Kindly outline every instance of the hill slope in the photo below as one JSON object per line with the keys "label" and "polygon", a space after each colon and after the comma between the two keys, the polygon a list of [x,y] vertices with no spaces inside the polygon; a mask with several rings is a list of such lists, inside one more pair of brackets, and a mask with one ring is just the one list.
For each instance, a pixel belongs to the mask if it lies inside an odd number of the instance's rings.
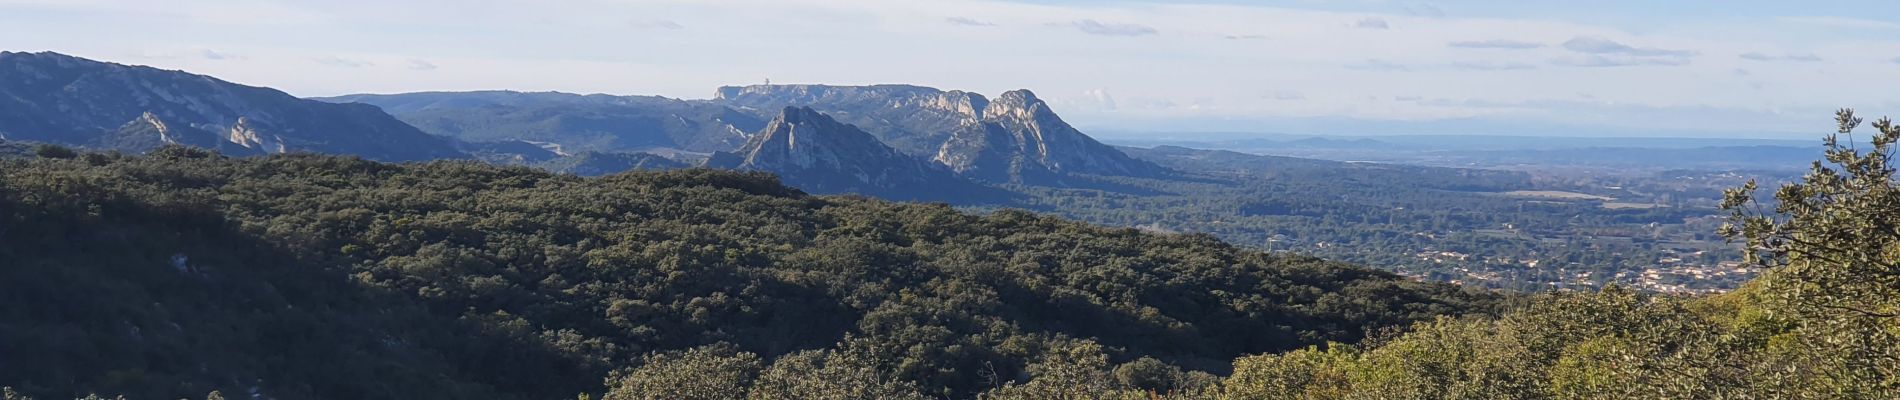
{"label": "hill slope", "polygon": [[1355,342],[1367,332],[1438,315],[1484,309],[1489,297],[1353,266],[1238,249],[1201,235],[1159,235],[1090,226],[1012,210],[974,216],[943,206],[802,195],[761,174],[695,170],[629,173],[594,179],[465,162],[392,165],[340,157],[296,155],[235,159],[169,146],[142,157],[87,155],[65,159],[0,159],[0,264],[0,326],[0,355],[33,363],[0,363],[0,381],[48,398],[92,390],[154,398],[198,397],[212,388],[275,398],[556,398],[599,389],[609,371],[640,364],[644,354],[723,342],[776,361],[796,351],[827,348],[864,354],[882,375],[918,383],[928,393],[965,398],[995,379],[1020,380],[1030,362],[1077,338],[1108,345],[1116,363],[1147,356],[1193,370],[1222,372],[1233,357],[1334,341]]}

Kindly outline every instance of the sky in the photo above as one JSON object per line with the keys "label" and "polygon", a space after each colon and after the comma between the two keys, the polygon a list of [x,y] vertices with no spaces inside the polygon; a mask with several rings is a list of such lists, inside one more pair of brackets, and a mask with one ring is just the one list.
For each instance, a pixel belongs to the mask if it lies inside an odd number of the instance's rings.
{"label": "sky", "polygon": [[1100,136],[1161,136],[1203,132],[1323,134],[1467,134],[1817,138],[1832,127],[1832,111],[1849,106],[1876,115],[1900,110],[1900,20],[1889,1],[1637,0],[1560,1],[1234,0],[1173,1],[989,0],[404,0],[258,0],[232,1],[0,0],[0,51],[55,51],[99,60],[185,70],[245,84],[278,88],[298,96],[495,89],[708,98],[721,85],[780,83],[865,84],[904,83],[993,94],[1020,88],[1033,90],[1072,123]]}

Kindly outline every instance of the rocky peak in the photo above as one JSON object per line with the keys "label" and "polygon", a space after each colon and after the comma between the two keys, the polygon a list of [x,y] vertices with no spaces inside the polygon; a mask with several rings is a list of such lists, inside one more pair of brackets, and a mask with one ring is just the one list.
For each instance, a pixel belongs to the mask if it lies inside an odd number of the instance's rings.
{"label": "rocky peak", "polygon": [[870,134],[809,107],[787,106],[736,153],[717,152],[707,163],[707,167],[765,171],[777,174],[789,185],[815,193],[857,193],[897,199],[945,199],[963,197],[987,190],[958,178],[935,164],[907,155],[884,144]]}
{"label": "rocky peak", "polygon": [[963,115],[973,119],[980,117],[981,113],[989,106],[990,102],[980,94],[961,91],[944,92],[922,104],[931,108]]}
{"label": "rocky peak", "polygon": [[740,150],[746,165],[762,169],[785,168],[828,168],[851,164],[858,158],[889,158],[893,152],[867,133],[833,119],[808,107],[787,106]]}
{"label": "rocky peak", "polygon": [[767,124],[768,126],[776,124],[805,124],[809,123],[822,124],[834,124],[836,121],[808,107],[788,106],[783,109],[777,118]]}
{"label": "rocky peak", "polygon": [[983,119],[1010,119],[1024,121],[1030,121],[1055,117],[1054,112],[1031,91],[1024,89],[1020,89],[1006,92],[993,101],[983,112]]}

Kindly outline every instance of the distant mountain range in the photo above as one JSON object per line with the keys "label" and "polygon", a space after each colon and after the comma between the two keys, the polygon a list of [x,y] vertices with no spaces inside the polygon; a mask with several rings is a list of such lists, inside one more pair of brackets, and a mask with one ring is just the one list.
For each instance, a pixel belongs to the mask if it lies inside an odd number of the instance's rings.
{"label": "distant mountain range", "polygon": [[[1151,163],[1134,159],[1083,134],[1060,119],[1048,105],[1024,89],[1003,94],[995,103],[978,94],[906,85],[845,86],[803,85],[757,85],[720,88],[712,100],[681,100],[658,97],[505,92],[438,92],[380,95],[351,95],[321,99],[336,102],[360,102],[375,105],[430,133],[476,142],[522,140],[568,151],[708,153],[718,151],[742,151],[742,147],[788,107],[806,107],[867,133],[859,147],[886,146],[906,155],[937,164],[964,178],[996,183],[1064,184],[1071,175],[1155,176],[1166,170]],[[877,170],[884,165],[868,165],[858,169]]]}
{"label": "distant mountain range", "polygon": [[633,152],[654,149],[672,149],[705,153],[736,148],[745,142],[748,135],[763,128],[766,117],[744,112],[714,102],[681,100],[652,96],[583,95],[551,92],[533,93],[502,91],[432,92],[380,95],[352,95],[317,99],[342,103],[354,102],[374,105],[427,132],[473,142],[520,140],[557,144],[567,151]]}
{"label": "distant mountain range", "polygon": [[966,177],[985,181],[1060,185],[1069,174],[1132,176],[1158,176],[1166,169],[1131,157],[1086,135],[1061,120],[1048,105],[1028,90],[1009,91],[993,102],[978,94],[904,85],[849,86],[799,85],[759,85],[720,88],[714,100],[750,110],[768,109],[788,106],[807,106],[864,129],[888,145],[913,156],[926,157]]}
{"label": "distant mountain range", "polygon": [[56,143],[90,148],[140,152],[167,145],[198,146],[238,156],[302,151],[347,154],[387,161],[469,158],[595,176],[639,168],[681,168],[699,165],[773,172],[792,185],[818,193],[860,193],[889,198],[931,200],[965,200],[996,197],[1001,191],[983,184],[1085,185],[1097,176],[1159,177],[1169,170],[1129,156],[1074,129],[1031,92],[1017,89],[991,100],[979,94],[905,85],[848,86],[764,85],[719,88],[713,100],[685,100],[660,97],[490,91],[352,95],[304,100],[273,89],[245,86],[191,73],[95,61],[57,53],[0,53],[0,140]]}
{"label": "distant mountain range", "polygon": [[138,152],[170,143],[215,149],[231,154],[261,154],[297,151],[350,154],[386,161],[424,160],[467,157],[448,140],[427,134],[369,105],[332,103],[301,99],[273,89],[245,86],[202,75],[95,61],[60,54],[0,52],[0,139],[45,142]]}

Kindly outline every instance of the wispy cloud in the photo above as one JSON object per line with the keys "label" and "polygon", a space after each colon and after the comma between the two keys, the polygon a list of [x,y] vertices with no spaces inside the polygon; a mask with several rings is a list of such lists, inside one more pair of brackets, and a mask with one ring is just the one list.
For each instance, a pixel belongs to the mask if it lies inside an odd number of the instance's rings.
{"label": "wispy cloud", "polygon": [[1286,91],[1274,91],[1261,95],[1262,99],[1282,101],[1294,101],[1305,100],[1308,98],[1303,94],[1296,91]]}
{"label": "wispy cloud", "polygon": [[1418,3],[1402,6],[1406,13],[1411,15],[1435,18],[1444,18],[1446,14],[1444,10],[1432,4],[1426,3]]}
{"label": "wispy cloud", "polygon": [[1077,20],[1070,25],[1087,34],[1109,36],[1137,36],[1154,35],[1160,33],[1155,28],[1144,25],[1125,23],[1106,23],[1091,19]]}
{"label": "wispy cloud", "polygon": [[374,63],[368,61],[344,58],[335,56],[327,56],[313,59],[313,61],[319,64],[337,67],[357,68],[374,66]]}
{"label": "wispy cloud", "polygon": [[1690,59],[1699,53],[1692,50],[1634,46],[1599,37],[1579,36],[1563,43],[1562,48],[1583,55],[1561,57],[1550,60],[1555,65],[1579,67],[1673,66],[1689,65]]}
{"label": "wispy cloud", "polygon": [[676,21],[660,19],[662,20],[639,20],[631,21],[630,25],[636,28],[645,29],[674,30],[680,30],[686,27]]}
{"label": "wispy cloud", "polygon": [[200,57],[211,60],[240,60],[245,58],[241,55],[209,49],[203,49],[199,55]]}
{"label": "wispy cloud", "polygon": [[408,62],[408,68],[412,70],[424,71],[425,70],[434,70],[438,68],[438,66],[425,60],[417,59],[410,59]]}
{"label": "wispy cloud", "polygon": [[1491,71],[1524,70],[1531,70],[1539,68],[1532,64],[1513,62],[1494,63],[1490,62],[1454,62],[1450,66],[1455,69],[1466,70]]}
{"label": "wispy cloud", "polygon": [[1405,65],[1384,60],[1378,59],[1367,59],[1363,63],[1348,65],[1347,68],[1359,70],[1382,71],[1410,71],[1413,69]]}
{"label": "wispy cloud", "polygon": [[1805,25],[1835,28],[1860,29],[1900,29],[1900,23],[1886,21],[1844,17],[1826,17],[1813,16],[1809,17],[1783,17],[1777,19],[1784,22]]}
{"label": "wispy cloud", "polygon": [[1224,39],[1235,40],[1257,40],[1266,39],[1269,37],[1265,35],[1227,35]]}
{"label": "wispy cloud", "polygon": [[248,58],[243,55],[235,53],[207,48],[198,48],[194,49],[148,50],[137,53],[135,57],[154,59],[199,59],[219,61],[228,60],[244,60]]}
{"label": "wispy cloud", "polygon": [[1617,67],[1640,66],[1676,66],[1687,65],[1691,62],[1686,58],[1648,57],[1621,56],[1615,55],[1607,56],[1594,54],[1575,57],[1561,57],[1550,60],[1552,64],[1565,66],[1580,67]]}
{"label": "wispy cloud", "polygon": [[1579,36],[1563,43],[1563,48],[1576,52],[1594,54],[1616,54],[1641,57],[1690,57],[1696,55],[1695,51],[1631,46],[1611,40],[1599,37]]}
{"label": "wispy cloud", "polygon": [[998,25],[994,23],[986,21],[978,20],[966,17],[956,16],[945,18],[945,22],[952,25],[978,27],[993,27]]}
{"label": "wispy cloud", "polygon": [[1081,106],[1097,110],[1103,110],[1110,111],[1118,109],[1118,105],[1113,95],[1106,89],[1097,88],[1083,91],[1072,103]]}
{"label": "wispy cloud", "polygon": [[1816,62],[1823,60],[1816,55],[1810,53],[1804,54],[1794,54],[1772,55],[1755,52],[1740,54],[1739,57],[1746,60],[1769,62],[1780,61],[1803,62]]}
{"label": "wispy cloud", "polygon": [[1457,41],[1448,43],[1448,47],[1458,48],[1481,49],[1502,49],[1517,50],[1534,49],[1546,47],[1546,45],[1541,43],[1528,42],[1505,39],[1491,39],[1493,40],[1471,41]]}
{"label": "wispy cloud", "polygon": [[1352,25],[1357,28],[1368,29],[1389,29],[1390,25],[1387,21],[1381,18],[1372,17],[1369,17],[1358,20]]}

